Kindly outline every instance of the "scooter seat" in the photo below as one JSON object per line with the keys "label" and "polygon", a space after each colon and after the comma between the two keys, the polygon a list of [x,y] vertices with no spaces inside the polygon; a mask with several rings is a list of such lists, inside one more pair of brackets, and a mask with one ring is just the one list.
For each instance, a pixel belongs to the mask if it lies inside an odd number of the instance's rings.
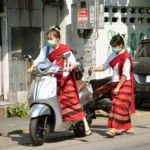
{"label": "scooter seat", "polygon": [[93,89],[94,90],[105,84],[106,84],[111,81],[111,78],[113,77],[110,76],[102,79],[95,79],[90,81],[91,84]]}
{"label": "scooter seat", "polygon": [[85,81],[77,80],[76,83],[77,83],[77,87],[79,92],[86,87],[86,82]]}

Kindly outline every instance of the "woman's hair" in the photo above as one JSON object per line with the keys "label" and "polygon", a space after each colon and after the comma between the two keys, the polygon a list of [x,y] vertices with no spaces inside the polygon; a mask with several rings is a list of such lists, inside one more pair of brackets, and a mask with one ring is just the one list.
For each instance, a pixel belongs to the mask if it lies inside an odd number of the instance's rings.
{"label": "woman's hair", "polygon": [[60,39],[61,38],[60,31],[60,27],[58,25],[54,25],[50,27],[48,33],[47,31],[47,36],[49,33],[53,33],[53,34],[55,37]]}
{"label": "woman's hair", "polygon": [[120,46],[122,44],[124,48],[125,43],[124,45],[124,41],[125,35],[124,34],[120,35],[121,34],[116,34],[118,35],[113,36],[110,42],[110,45],[113,47]]}

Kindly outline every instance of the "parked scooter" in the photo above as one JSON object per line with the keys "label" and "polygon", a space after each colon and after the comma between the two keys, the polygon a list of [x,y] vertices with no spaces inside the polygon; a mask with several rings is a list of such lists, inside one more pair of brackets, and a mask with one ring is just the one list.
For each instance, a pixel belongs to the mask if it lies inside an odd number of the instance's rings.
{"label": "parked scooter", "polygon": [[112,104],[111,95],[111,77],[112,76],[101,79],[95,79],[90,81],[91,86],[92,86],[93,91],[94,105],[94,110],[102,110],[108,113],[110,112]]}
{"label": "parked scooter", "polygon": [[75,49],[75,53],[77,65],[75,74],[76,78],[76,80],[82,80],[84,70],[83,65],[83,57],[79,57],[79,56],[76,50]]}
{"label": "parked scooter", "polygon": [[[111,95],[111,79],[112,77],[110,76],[102,79],[94,79],[90,81],[86,81],[86,83],[91,85],[93,93],[92,93],[93,95],[94,103],[92,107],[92,108],[89,109],[93,111],[94,114],[95,112],[95,110],[102,110],[108,113],[110,112],[112,104]],[[84,71],[83,66],[83,58],[78,56],[78,54],[76,50],[75,49],[76,58],[78,66],[77,67],[76,78],[78,83],[78,80],[82,80],[83,75]],[[90,68],[89,70],[89,76],[91,75]]]}
{"label": "parked scooter", "polygon": [[[82,120],[74,121],[63,121],[62,117],[62,113],[57,95],[57,79],[52,75],[59,73],[63,71],[62,67],[47,61],[42,61],[44,62],[39,63],[37,67],[37,70],[33,70],[33,72],[36,76],[36,77],[32,82],[29,92],[28,96],[28,100],[30,108],[30,113],[29,115],[31,119],[30,118],[29,132],[31,139],[32,143],[34,146],[38,146],[43,145],[45,138],[48,133],[56,132],[71,131],[73,130],[75,135],[79,137],[84,136],[85,136],[85,131]],[[86,88],[86,83],[83,81],[79,81],[78,83],[77,81],[79,94],[81,105],[86,115],[89,125],[92,121],[87,118],[91,118],[92,114],[90,113],[89,109],[93,103],[93,99],[92,95]],[[67,52],[62,55],[62,58],[67,59],[71,53]],[[29,56],[25,56],[26,58]]]}

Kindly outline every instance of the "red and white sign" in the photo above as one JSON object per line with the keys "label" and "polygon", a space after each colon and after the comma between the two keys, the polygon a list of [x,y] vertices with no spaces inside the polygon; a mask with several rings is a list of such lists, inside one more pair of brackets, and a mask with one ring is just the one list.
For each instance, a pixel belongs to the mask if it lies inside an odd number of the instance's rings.
{"label": "red and white sign", "polygon": [[86,9],[79,9],[78,12],[78,22],[81,23],[87,23],[88,21],[88,10]]}

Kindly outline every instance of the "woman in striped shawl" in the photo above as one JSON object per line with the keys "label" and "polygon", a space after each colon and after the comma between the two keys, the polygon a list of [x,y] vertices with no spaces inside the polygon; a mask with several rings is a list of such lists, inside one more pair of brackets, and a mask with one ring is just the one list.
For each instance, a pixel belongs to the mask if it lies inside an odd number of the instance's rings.
{"label": "woman in striped shawl", "polygon": [[133,70],[133,66],[131,58],[129,54],[124,48],[124,40],[123,36],[118,34],[118,35],[113,36],[110,42],[111,47],[112,45],[112,50],[113,52],[109,55],[104,64],[92,70],[94,72],[104,71],[110,67],[113,69],[112,84],[112,107],[109,116],[108,125],[111,129],[107,132],[106,133],[107,137],[114,137],[116,132],[116,130],[124,130],[120,133],[123,134],[134,134],[134,131],[131,123],[130,111],[132,112],[131,113],[135,113],[134,100],[134,85]]}

